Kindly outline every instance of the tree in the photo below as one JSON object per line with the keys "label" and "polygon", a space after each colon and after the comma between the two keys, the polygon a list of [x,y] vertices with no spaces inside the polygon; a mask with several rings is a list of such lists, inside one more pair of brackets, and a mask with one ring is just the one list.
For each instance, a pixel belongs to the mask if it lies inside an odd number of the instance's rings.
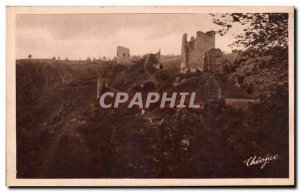
{"label": "tree", "polygon": [[[260,96],[264,99],[268,99],[275,96],[281,86],[288,86],[288,13],[227,13],[225,14],[211,14],[214,23],[220,26],[218,33],[222,36],[234,27],[238,27],[242,29],[240,34],[235,35],[236,40],[230,45],[233,48],[242,48],[242,53],[243,61],[238,61],[233,67],[233,74],[237,77],[244,79],[243,83],[247,85],[251,84],[251,86],[256,85],[260,92]],[[253,92],[253,87],[251,87],[251,92]]]}
{"label": "tree", "polygon": [[228,32],[234,25],[239,24],[243,31],[243,32],[235,36],[236,40],[230,45],[233,47],[239,47],[245,49],[245,52],[251,55],[263,55],[274,48],[278,48],[285,49],[288,47],[288,13],[228,13],[226,14],[210,14],[213,18],[213,22],[221,27],[218,33],[222,36]]}

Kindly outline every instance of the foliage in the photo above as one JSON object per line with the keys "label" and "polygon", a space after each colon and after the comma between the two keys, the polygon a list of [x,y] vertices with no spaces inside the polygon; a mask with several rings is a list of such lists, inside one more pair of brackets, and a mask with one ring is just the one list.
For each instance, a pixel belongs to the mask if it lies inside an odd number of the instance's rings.
{"label": "foliage", "polygon": [[223,14],[210,14],[213,18],[213,23],[221,27],[218,32],[221,36],[226,34],[233,26],[242,28],[243,29],[242,33],[235,35],[236,40],[229,46],[243,49],[236,62],[233,63],[233,66],[227,67],[228,71],[232,71],[234,76],[237,78],[237,82],[248,91],[251,93],[253,92],[253,86],[254,84],[257,90],[257,95],[265,99],[271,99],[278,87],[283,85],[287,86],[288,80],[288,14],[284,13],[227,13]]}
{"label": "foliage", "polygon": [[[130,84],[149,79],[144,67],[145,58],[130,66],[113,64],[108,62],[104,65],[84,64],[71,65],[52,61],[48,64],[44,61],[26,60],[17,62],[17,156],[17,176],[21,178],[230,178],[263,177],[271,178],[288,176],[288,138],[287,87],[285,83],[280,86],[270,87],[270,96],[273,100],[268,99],[262,104],[253,104],[246,108],[237,108],[214,102],[206,104],[201,110],[187,109],[171,110],[155,108],[143,114],[138,109],[114,108],[103,110],[98,107],[98,101],[94,101],[95,95],[95,86],[100,72],[102,78],[110,80],[116,87],[128,92]],[[183,91],[189,89],[199,88],[199,94],[214,86],[212,79],[204,73],[197,72],[171,77],[160,86],[161,90]],[[280,72],[285,69],[283,64],[281,69],[276,65],[288,57],[280,50],[273,49],[272,58],[268,60],[253,59],[244,64],[255,67],[249,71],[245,70],[246,75],[251,76],[263,67],[267,69],[273,67]],[[254,155],[263,157],[267,154],[278,154],[280,159],[267,166],[262,170],[257,166],[245,167],[244,160]],[[173,82],[179,78],[182,84],[173,88]],[[282,74],[282,80],[280,76],[274,82],[285,80],[286,74]],[[70,74],[71,83],[66,83]],[[39,92],[39,99],[34,98]],[[236,64],[248,61],[242,60]],[[76,86],[71,85],[75,82]]]}
{"label": "foliage", "polygon": [[243,33],[236,35],[236,39],[231,46],[245,48],[246,52],[252,55],[260,55],[264,54],[274,48],[288,48],[288,14],[284,13],[227,13],[225,14],[210,14],[214,17],[212,22],[222,27],[218,32],[220,35],[224,35],[232,28],[234,24],[240,24],[243,29]]}

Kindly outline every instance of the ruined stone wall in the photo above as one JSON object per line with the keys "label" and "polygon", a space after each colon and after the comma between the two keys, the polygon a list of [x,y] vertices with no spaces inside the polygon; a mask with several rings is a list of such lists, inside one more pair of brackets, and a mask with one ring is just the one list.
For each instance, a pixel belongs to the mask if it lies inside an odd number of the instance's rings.
{"label": "ruined stone wall", "polygon": [[187,33],[183,34],[182,42],[181,53],[181,72],[184,73],[188,72],[189,71],[188,62],[188,53],[187,38],[187,34],[185,34]]}
{"label": "ruined stone wall", "polygon": [[204,65],[204,56],[207,51],[213,48],[215,48],[215,32],[211,31],[204,33],[198,30],[197,35],[195,39],[192,35],[190,41],[187,41],[187,34],[183,34],[182,45],[182,60],[181,71],[184,73],[188,71],[194,71],[198,70],[203,71]]}
{"label": "ruined stone wall", "polygon": [[224,55],[220,49],[211,49],[205,53],[204,62],[204,64],[203,71],[206,72],[213,74],[218,74],[223,73],[223,66],[225,62],[225,58]]}
{"label": "ruined stone wall", "polygon": [[128,48],[120,46],[118,46],[117,49],[117,63],[121,64],[125,64],[129,63],[130,59],[130,52]]}

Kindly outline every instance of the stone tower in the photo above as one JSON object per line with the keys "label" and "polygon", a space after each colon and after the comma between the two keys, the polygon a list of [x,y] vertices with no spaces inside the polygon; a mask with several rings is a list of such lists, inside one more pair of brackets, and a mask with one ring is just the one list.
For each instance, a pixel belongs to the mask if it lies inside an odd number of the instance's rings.
{"label": "stone tower", "polygon": [[189,42],[187,39],[187,34],[184,34],[182,39],[181,60],[181,72],[184,73],[190,71],[194,72],[198,70],[203,72],[204,68],[204,57],[206,52],[213,48],[215,48],[215,32],[213,31],[209,31],[205,33],[198,31],[197,34],[196,39],[192,36]]}
{"label": "stone tower", "polygon": [[130,59],[130,52],[128,48],[120,46],[118,46],[117,49],[117,63],[121,64],[125,64],[129,63]]}

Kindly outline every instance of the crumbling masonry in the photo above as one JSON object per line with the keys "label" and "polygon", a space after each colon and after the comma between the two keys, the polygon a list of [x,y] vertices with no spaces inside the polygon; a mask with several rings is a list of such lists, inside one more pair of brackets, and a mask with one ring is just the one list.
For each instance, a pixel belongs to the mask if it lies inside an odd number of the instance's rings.
{"label": "crumbling masonry", "polygon": [[187,36],[186,32],[183,36],[182,40],[181,59],[181,71],[182,73],[186,73],[190,71],[195,72],[196,70],[203,71],[204,71],[205,66],[204,65],[204,57],[206,52],[213,48],[215,48],[215,32],[213,31],[209,31],[205,33],[198,31],[195,39],[193,35],[190,40],[190,41],[187,40]]}
{"label": "crumbling masonry", "polygon": [[122,64],[128,64],[130,61],[130,52],[128,48],[120,46],[118,46],[117,49],[117,63]]}

